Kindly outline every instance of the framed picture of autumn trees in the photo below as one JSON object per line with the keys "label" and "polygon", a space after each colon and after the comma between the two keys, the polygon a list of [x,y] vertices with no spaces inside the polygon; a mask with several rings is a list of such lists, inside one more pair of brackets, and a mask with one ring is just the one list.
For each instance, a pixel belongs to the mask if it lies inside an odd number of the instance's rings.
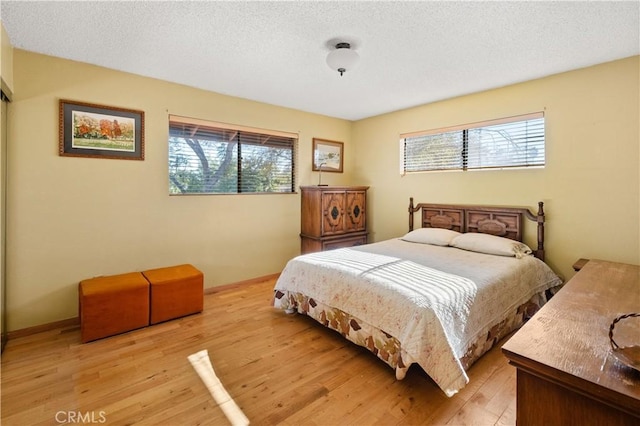
{"label": "framed picture of autumn trees", "polygon": [[59,155],[64,156],[88,157],[117,159],[144,160],[144,112],[135,110],[64,100],[60,100],[59,107]]}

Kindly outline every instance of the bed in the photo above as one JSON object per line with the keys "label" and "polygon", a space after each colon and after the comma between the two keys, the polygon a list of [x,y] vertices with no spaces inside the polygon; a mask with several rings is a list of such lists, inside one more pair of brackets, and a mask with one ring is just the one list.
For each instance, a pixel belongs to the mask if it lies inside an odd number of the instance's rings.
{"label": "bed", "polygon": [[[403,379],[410,365],[416,362],[448,396],[452,396],[468,383],[467,369],[502,338],[523,324],[561,287],[562,281],[544,262],[544,209],[541,201],[535,214],[525,208],[414,203],[410,198],[409,210],[409,232],[402,237],[360,246],[302,255],[289,261],[275,284],[273,306],[286,312],[307,315],[356,344],[365,347],[394,369],[398,380]],[[523,222],[525,218],[537,224],[537,245],[533,251],[523,241]],[[420,212],[421,227],[414,230],[414,214]]]}

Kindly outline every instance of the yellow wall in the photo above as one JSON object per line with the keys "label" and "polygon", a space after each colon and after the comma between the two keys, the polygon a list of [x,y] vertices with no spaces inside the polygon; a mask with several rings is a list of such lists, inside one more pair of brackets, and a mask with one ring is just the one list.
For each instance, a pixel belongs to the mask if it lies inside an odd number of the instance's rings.
{"label": "yellow wall", "polygon": [[[172,114],[299,133],[298,184],[316,184],[317,174],[311,171],[311,139],[317,137],[345,142],[345,174],[324,173],[323,183],[371,185],[368,201],[369,227],[374,242],[406,233],[408,197],[420,202],[522,205],[534,208],[538,200],[544,200],[547,212],[547,252],[550,265],[567,278],[572,275],[571,264],[580,256],[640,264],[639,103],[639,57],[632,58],[362,120],[354,123],[231,97],[66,60],[15,50],[13,63],[14,89],[9,138],[9,201],[7,267],[9,331],[77,316],[77,282],[85,278],[188,262],[204,271],[206,288],[279,272],[289,258],[299,253],[300,195],[168,196],[167,155],[167,114]],[[545,110],[547,139],[547,167],[537,170],[485,171],[399,175],[398,134]],[[146,158],[144,162],[58,157],[58,102],[61,98],[146,111]],[[533,244],[533,232],[527,233],[527,242]]]}
{"label": "yellow wall", "polygon": [[[0,133],[2,141],[0,145],[0,286],[2,290],[0,293],[0,328],[2,332],[3,342],[7,328],[5,310],[5,293],[4,295],[6,269],[4,260],[6,251],[5,243],[6,235],[5,229],[6,221],[6,205],[5,201],[6,189],[6,181],[5,177],[7,169],[6,140],[6,134],[8,127],[4,125],[7,120],[7,112],[4,101],[0,117]],[[0,78],[3,92],[7,91],[12,93],[13,80],[13,49],[1,20],[0,22]],[[4,93],[10,97],[11,93]]]}
{"label": "yellow wall", "polygon": [[[640,264],[640,212],[639,159],[640,83],[639,60],[638,56],[493,90],[439,102],[358,121],[353,125],[352,140],[357,153],[356,180],[372,187],[368,210],[373,239],[378,241],[406,233],[407,220],[406,207],[410,196],[418,202],[487,204],[528,206],[534,209],[539,200],[544,201],[547,214],[546,239],[547,260],[552,267],[567,278],[573,275],[571,264],[580,257],[597,258],[636,264]],[[434,172],[400,176],[398,139],[400,133],[457,125],[539,111],[545,111],[546,137],[546,168],[535,170],[452,172]],[[535,237],[529,231],[526,242],[535,244]]]}
{"label": "yellow wall", "polygon": [[7,33],[1,21],[0,22],[0,76],[9,89],[13,91],[13,48],[11,44]]}
{"label": "yellow wall", "polygon": [[[14,53],[14,101],[11,105],[12,120],[9,136],[9,195],[7,280],[8,328],[14,330],[77,316],[77,284],[81,279],[182,263],[192,263],[205,273],[205,288],[280,272],[287,260],[299,253],[300,201],[298,194],[259,195],[168,196],[168,113],[262,128],[299,133],[298,184],[314,184],[318,174],[311,171],[311,138],[318,137],[345,142],[345,174],[325,173],[322,181],[332,184],[350,183],[354,156],[350,142],[351,122],[226,96],[169,83],[16,49]],[[58,157],[58,102],[60,98],[145,111],[146,160],[136,161]]]}

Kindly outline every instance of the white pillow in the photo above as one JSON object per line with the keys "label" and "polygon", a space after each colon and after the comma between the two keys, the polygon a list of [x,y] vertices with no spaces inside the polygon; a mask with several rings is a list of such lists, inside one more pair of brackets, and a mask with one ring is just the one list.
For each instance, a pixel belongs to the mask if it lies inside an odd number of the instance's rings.
{"label": "white pillow", "polygon": [[451,230],[440,228],[419,228],[408,233],[401,238],[404,241],[442,246],[448,246],[455,237],[462,235],[461,233]]}
{"label": "white pillow", "polygon": [[453,239],[450,245],[462,249],[477,252],[503,256],[521,258],[532,253],[532,251],[526,244],[506,238],[488,234],[476,233],[464,233]]}

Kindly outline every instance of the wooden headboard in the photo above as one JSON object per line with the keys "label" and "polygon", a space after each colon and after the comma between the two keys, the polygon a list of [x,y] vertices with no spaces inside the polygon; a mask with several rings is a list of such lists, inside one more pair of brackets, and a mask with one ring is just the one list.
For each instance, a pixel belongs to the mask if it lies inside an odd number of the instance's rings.
{"label": "wooden headboard", "polygon": [[537,223],[537,249],[533,250],[533,254],[538,258],[544,261],[544,228],[545,216],[543,208],[543,202],[539,202],[537,214],[532,213],[528,208],[467,205],[452,205],[421,203],[414,205],[413,198],[410,198],[409,213],[409,231],[414,230],[414,213],[421,210],[421,227],[428,227],[449,229],[464,233],[469,232],[485,233],[522,241],[523,237],[523,217]]}

